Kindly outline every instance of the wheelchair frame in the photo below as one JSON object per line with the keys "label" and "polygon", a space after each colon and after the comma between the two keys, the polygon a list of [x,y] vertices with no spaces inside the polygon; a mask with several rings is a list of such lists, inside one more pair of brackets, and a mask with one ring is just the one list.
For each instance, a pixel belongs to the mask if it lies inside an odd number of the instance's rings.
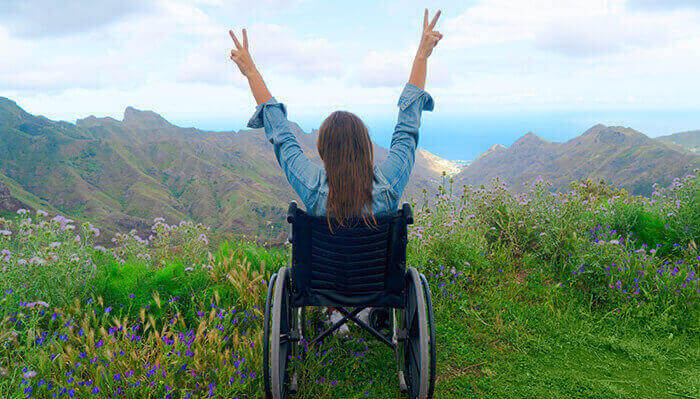
{"label": "wheelchair frame", "polygon": [[[367,227],[358,220],[349,222],[352,227],[329,226],[326,218],[309,215],[297,208],[296,202],[291,202],[286,218],[291,227],[292,267],[282,267],[269,281],[265,311],[263,352],[263,367],[265,398],[285,399],[298,390],[298,373],[289,362],[300,348],[303,339],[313,345],[319,344],[348,321],[352,321],[394,351],[397,365],[399,388],[413,399],[431,399],[434,390],[436,359],[435,333],[430,289],[425,277],[412,267],[406,268],[405,261],[408,225],[413,223],[413,215],[409,204],[404,202],[402,209],[391,215],[376,216],[376,226]],[[304,334],[305,307],[332,306],[341,313],[342,318],[310,341]],[[388,335],[359,319],[357,315],[368,307],[386,307],[392,310],[392,334]]]}

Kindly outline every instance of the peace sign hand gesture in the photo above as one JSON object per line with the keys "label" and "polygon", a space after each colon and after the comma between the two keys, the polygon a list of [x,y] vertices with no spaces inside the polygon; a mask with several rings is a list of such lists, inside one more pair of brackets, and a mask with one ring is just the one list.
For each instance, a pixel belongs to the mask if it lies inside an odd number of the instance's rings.
{"label": "peace sign hand gesture", "polygon": [[425,58],[427,58],[431,55],[433,50],[436,46],[443,36],[440,32],[434,29],[441,12],[439,9],[429,24],[428,21],[428,9],[425,9],[423,25],[423,30],[420,44],[418,50],[418,56]]}
{"label": "peace sign hand gesture", "polygon": [[248,50],[248,42],[246,29],[242,29],[242,34],[243,44],[241,45],[233,31],[229,29],[229,33],[234,42],[236,48],[231,50],[230,58],[234,61],[243,75],[248,77],[256,71],[255,65]]}

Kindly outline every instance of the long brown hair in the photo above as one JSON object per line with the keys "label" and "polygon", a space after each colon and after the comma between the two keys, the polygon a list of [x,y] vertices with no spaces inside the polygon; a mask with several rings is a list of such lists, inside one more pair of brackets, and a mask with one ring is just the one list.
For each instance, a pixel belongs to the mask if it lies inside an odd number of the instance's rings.
{"label": "long brown hair", "polygon": [[332,218],[341,226],[345,226],[348,219],[361,217],[365,224],[369,226],[374,225],[374,218],[371,211],[372,198],[373,170],[373,146],[367,129],[359,117],[349,112],[343,111],[336,111],[326,118],[320,127],[317,144],[318,151],[323,161],[328,180],[329,191],[327,203],[327,214],[329,226]]}

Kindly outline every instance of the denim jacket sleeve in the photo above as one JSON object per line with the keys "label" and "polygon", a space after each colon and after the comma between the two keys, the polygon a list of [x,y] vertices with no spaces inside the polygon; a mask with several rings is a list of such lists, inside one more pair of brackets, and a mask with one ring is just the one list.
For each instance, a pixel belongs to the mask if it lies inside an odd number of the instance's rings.
{"label": "denim jacket sleeve", "polygon": [[415,160],[415,152],[418,141],[421,114],[423,110],[432,111],[434,107],[434,101],[429,94],[411,83],[407,83],[403,90],[398,103],[399,109],[398,120],[392,137],[390,151],[387,159],[378,166],[390,185],[392,194],[399,200],[408,182]]}
{"label": "denim jacket sleeve", "polygon": [[267,138],[273,145],[276,158],[293,189],[300,197],[307,209],[311,209],[317,200],[321,182],[321,170],[320,166],[310,161],[304,154],[293,132],[293,125],[287,118],[286,108],[283,103],[278,103],[273,97],[265,103],[258,105],[254,114],[249,121],[247,126],[251,128],[259,128],[264,127]]}

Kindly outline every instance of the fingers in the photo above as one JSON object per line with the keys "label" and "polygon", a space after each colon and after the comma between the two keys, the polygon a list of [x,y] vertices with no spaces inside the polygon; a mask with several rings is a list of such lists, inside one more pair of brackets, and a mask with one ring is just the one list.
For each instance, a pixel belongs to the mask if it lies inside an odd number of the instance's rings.
{"label": "fingers", "polygon": [[423,26],[423,30],[427,30],[426,29],[428,25],[428,9],[426,8],[424,13]]}
{"label": "fingers", "polygon": [[238,50],[239,48],[239,51],[242,47],[241,44],[240,44],[232,30],[229,30],[229,33],[235,44]]}
{"label": "fingers", "polygon": [[248,45],[247,32],[245,28],[243,30],[242,28],[243,45],[245,49],[248,49]]}
{"label": "fingers", "polygon": [[441,14],[441,10],[438,10],[436,14],[432,20],[428,28],[431,30],[434,28],[438,19]]}

